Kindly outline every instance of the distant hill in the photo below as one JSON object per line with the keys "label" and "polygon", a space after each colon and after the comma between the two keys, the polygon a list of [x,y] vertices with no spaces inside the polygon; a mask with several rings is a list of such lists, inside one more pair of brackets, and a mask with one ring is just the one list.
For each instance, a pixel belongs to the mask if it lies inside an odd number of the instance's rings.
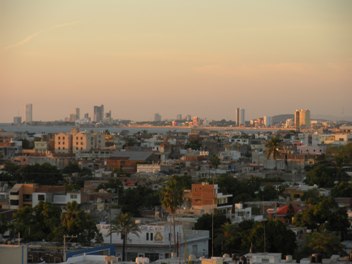
{"label": "distant hill", "polygon": [[276,115],[272,117],[272,123],[275,124],[279,124],[286,121],[288,119],[293,119],[294,117],[294,115],[292,114],[279,114],[281,115]]}

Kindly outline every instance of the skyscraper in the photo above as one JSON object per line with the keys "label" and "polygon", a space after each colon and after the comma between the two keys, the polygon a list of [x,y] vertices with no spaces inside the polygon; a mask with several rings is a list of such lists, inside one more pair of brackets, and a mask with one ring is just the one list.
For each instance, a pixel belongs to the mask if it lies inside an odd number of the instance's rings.
{"label": "skyscraper", "polygon": [[240,125],[242,126],[243,125],[244,127],[245,123],[245,109],[241,109],[240,112]]}
{"label": "skyscraper", "polygon": [[272,124],[272,120],[271,116],[264,116],[263,118],[264,124],[266,127],[270,127]]}
{"label": "skyscraper", "polygon": [[240,124],[240,108],[237,108],[236,111],[236,126],[239,126]]}
{"label": "skyscraper", "polygon": [[301,109],[297,109],[294,114],[294,125],[296,129],[305,128],[309,128],[311,124],[310,117],[310,110]]}
{"label": "skyscraper", "polygon": [[237,108],[236,109],[236,126],[241,126],[245,125],[245,109]]}
{"label": "skyscraper", "polygon": [[76,114],[75,113],[76,117],[76,120],[79,120],[80,118],[80,108],[76,108],[75,110]]}
{"label": "skyscraper", "polygon": [[93,121],[96,122],[102,122],[104,118],[104,105],[100,105],[102,106],[94,106],[94,110]]}
{"label": "skyscraper", "polygon": [[26,107],[26,123],[31,123],[33,120],[33,108],[32,104],[27,104]]}

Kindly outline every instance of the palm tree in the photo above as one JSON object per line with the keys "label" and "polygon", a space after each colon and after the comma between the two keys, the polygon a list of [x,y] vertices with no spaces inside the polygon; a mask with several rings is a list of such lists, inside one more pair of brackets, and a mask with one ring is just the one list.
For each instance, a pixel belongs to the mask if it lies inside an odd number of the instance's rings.
{"label": "palm tree", "polygon": [[282,141],[279,136],[275,136],[270,139],[270,140],[266,142],[265,146],[266,150],[267,159],[269,159],[272,157],[275,161],[275,169],[277,169],[277,165],[276,163],[277,157],[280,152],[281,151],[279,151],[282,145]]}
{"label": "palm tree", "polygon": [[67,234],[74,235],[77,230],[77,226],[79,225],[80,220],[80,216],[82,212],[82,211],[76,201],[74,201],[66,204],[66,210],[62,213],[61,218],[61,223],[64,229],[67,233]]}
{"label": "palm tree", "polygon": [[177,180],[177,176],[172,176],[166,183],[161,193],[161,202],[163,207],[172,215],[173,231],[173,237],[174,247],[176,247],[176,238],[175,233],[176,235],[175,220],[175,214],[178,207],[182,204],[183,200],[183,190],[181,186]]}
{"label": "palm tree", "polygon": [[122,248],[122,260],[125,261],[126,250],[126,246],[128,235],[130,233],[134,234],[138,236],[140,231],[139,227],[135,222],[132,217],[129,213],[121,213],[116,217],[115,222],[111,224],[111,228],[109,234],[114,233],[120,233],[123,241]]}

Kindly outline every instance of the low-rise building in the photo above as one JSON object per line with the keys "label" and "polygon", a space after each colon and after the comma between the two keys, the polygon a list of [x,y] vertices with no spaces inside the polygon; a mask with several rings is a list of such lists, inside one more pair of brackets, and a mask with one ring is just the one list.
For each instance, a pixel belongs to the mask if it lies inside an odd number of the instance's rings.
{"label": "low-rise building", "polygon": [[228,216],[231,216],[232,209],[232,205],[229,201],[233,194],[224,194],[220,192],[217,184],[201,183],[199,184],[192,184],[192,189],[191,193],[192,197],[192,208],[196,214],[202,214],[214,212],[214,210],[222,212]]}
{"label": "low-rise building", "polygon": [[[184,256],[185,253],[194,255],[195,257],[208,256],[208,249],[209,231],[205,230],[191,230],[185,229],[181,224],[176,224],[175,229],[175,235],[176,245],[174,245],[174,233],[172,224],[168,222],[155,222],[157,223],[141,224],[140,227],[140,231],[138,235],[132,234],[128,234],[128,242],[126,252],[127,260],[134,261],[136,257],[140,256],[147,257],[152,261],[169,258],[171,256],[171,252],[178,253],[179,256]],[[121,251],[122,240],[120,234],[112,233],[111,238],[109,234],[110,225],[106,224],[98,224],[97,226],[99,231],[103,235],[104,243],[110,243],[110,238],[112,243],[117,245],[118,251]]]}

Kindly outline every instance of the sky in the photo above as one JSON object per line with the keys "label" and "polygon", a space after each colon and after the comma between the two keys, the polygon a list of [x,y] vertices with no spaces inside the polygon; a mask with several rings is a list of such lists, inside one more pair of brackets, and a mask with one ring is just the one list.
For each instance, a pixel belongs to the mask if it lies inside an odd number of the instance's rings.
{"label": "sky", "polygon": [[62,0],[58,1],[36,0],[0,0],[0,122],[12,122],[14,116],[25,116],[25,104],[33,103],[33,117],[34,121],[62,120],[79,107],[82,113],[88,113],[92,116],[93,106],[104,104],[106,110],[111,110],[114,119],[152,120],[155,113],[160,113],[163,118],[175,118],[177,114],[188,114],[210,119],[235,119],[236,107],[246,109],[246,119],[269,115],[292,113],[298,108],[310,109],[312,114],[352,117],[352,1],[348,0],[183,0]]}

